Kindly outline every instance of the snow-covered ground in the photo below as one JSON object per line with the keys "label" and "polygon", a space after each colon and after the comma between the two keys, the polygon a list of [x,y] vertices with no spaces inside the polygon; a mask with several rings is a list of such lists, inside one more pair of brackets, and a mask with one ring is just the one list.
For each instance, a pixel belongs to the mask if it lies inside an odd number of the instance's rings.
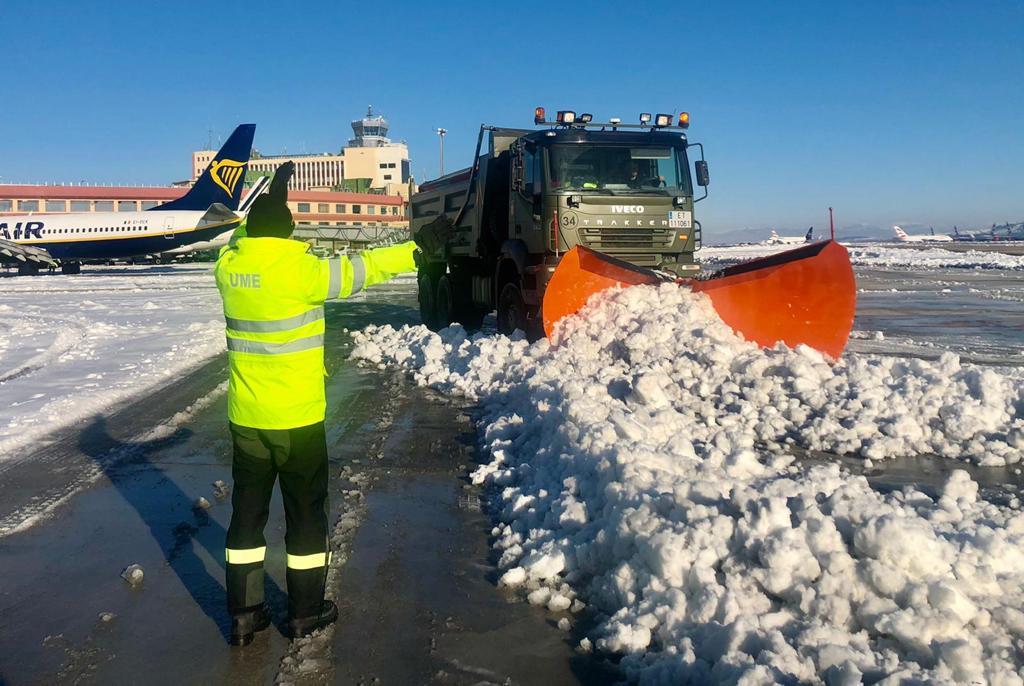
{"label": "snow-covered ground", "polygon": [[101,412],[127,399],[142,394],[164,381],[179,376],[225,348],[223,316],[210,265],[86,268],[80,276],[46,275],[2,279],[0,305],[0,461],[16,458],[22,449],[57,428]]}
{"label": "snow-covered ground", "polygon": [[[973,250],[962,252],[954,252],[940,248],[899,247],[874,244],[846,244],[853,265],[863,267],[925,269],[959,268],[964,269],[984,269],[1024,271],[1024,256]],[[712,266],[761,257],[796,248],[801,246],[759,245],[743,245],[741,246],[703,247],[699,254],[700,260]]]}
{"label": "snow-covered ground", "polygon": [[503,575],[501,582],[554,611],[594,608],[601,623],[579,647],[623,653],[625,670],[639,683],[770,683],[823,680],[828,683],[1024,683],[1024,518],[1018,501],[999,506],[978,497],[978,485],[958,470],[935,498],[911,487],[882,494],[836,465],[805,466],[792,455],[792,447],[863,456],[864,461],[933,453],[981,465],[1018,464],[1024,452],[1024,371],[973,366],[946,352],[936,362],[850,352],[834,365],[810,350],[761,350],[738,339],[715,315],[705,299],[673,286],[634,288],[608,294],[565,328],[559,346],[448,329],[436,335],[421,327],[372,327],[357,334],[353,356],[372,364],[406,368],[420,384],[479,400],[489,461],[474,472],[475,481],[490,484],[500,520],[493,533]]}

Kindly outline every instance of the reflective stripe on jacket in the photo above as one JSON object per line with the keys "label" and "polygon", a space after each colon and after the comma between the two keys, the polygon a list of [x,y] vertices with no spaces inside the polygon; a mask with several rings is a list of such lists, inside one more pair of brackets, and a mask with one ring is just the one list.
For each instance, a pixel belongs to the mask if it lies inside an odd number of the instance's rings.
{"label": "reflective stripe on jacket", "polygon": [[290,429],[324,421],[326,404],[323,378],[324,300],[350,297],[368,286],[389,280],[396,274],[416,270],[413,258],[415,244],[411,242],[388,248],[365,251],[349,257],[318,259],[305,242],[269,237],[243,237],[222,251],[215,268],[216,283],[222,298],[225,317],[229,366],[228,417],[236,425],[262,429]]}

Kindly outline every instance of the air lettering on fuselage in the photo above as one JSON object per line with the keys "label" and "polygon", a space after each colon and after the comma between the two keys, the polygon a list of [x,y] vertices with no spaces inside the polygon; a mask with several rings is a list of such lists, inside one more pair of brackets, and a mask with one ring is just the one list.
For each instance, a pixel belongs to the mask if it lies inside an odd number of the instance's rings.
{"label": "air lettering on fuselage", "polygon": [[8,240],[32,239],[33,238],[42,239],[41,232],[45,225],[42,221],[28,221],[26,222],[17,222],[10,228],[6,222],[0,222],[0,238]]}

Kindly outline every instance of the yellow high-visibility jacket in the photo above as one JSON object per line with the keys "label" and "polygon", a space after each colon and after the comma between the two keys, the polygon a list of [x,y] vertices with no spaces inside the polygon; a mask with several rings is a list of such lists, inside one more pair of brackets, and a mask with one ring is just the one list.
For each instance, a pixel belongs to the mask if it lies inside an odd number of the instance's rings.
{"label": "yellow high-visibility jacket", "polygon": [[324,357],[323,346],[325,328],[323,301],[348,297],[371,285],[385,282],[397,274],[416,270],[413,255],[416,245],[411,242],[392,247],[370,250],[348,257],[318,259],[307,243],[270,237],[242,237],[223,250],[215,266],[216,283],[222,298],[225,317],[229,366],[228,415],[232,424],[261,429],[288,429],[317,423],[325,419]]}

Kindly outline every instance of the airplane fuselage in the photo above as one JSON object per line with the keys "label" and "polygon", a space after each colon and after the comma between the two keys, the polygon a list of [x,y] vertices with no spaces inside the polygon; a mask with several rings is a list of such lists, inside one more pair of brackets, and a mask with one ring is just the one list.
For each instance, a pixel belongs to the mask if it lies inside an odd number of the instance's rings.
{"label": "airplane fuselage", "polygon": [[212,241],[234,229],[241,222],[241,217],[223,218],[214,222],[204,220],[205,211],[182,210],[178,211],[157,211],[61,214],[43,214],[0,216],[0,239],[44,249],[54,258],[65,261],[117,258],[166,252],[199,242]]}

